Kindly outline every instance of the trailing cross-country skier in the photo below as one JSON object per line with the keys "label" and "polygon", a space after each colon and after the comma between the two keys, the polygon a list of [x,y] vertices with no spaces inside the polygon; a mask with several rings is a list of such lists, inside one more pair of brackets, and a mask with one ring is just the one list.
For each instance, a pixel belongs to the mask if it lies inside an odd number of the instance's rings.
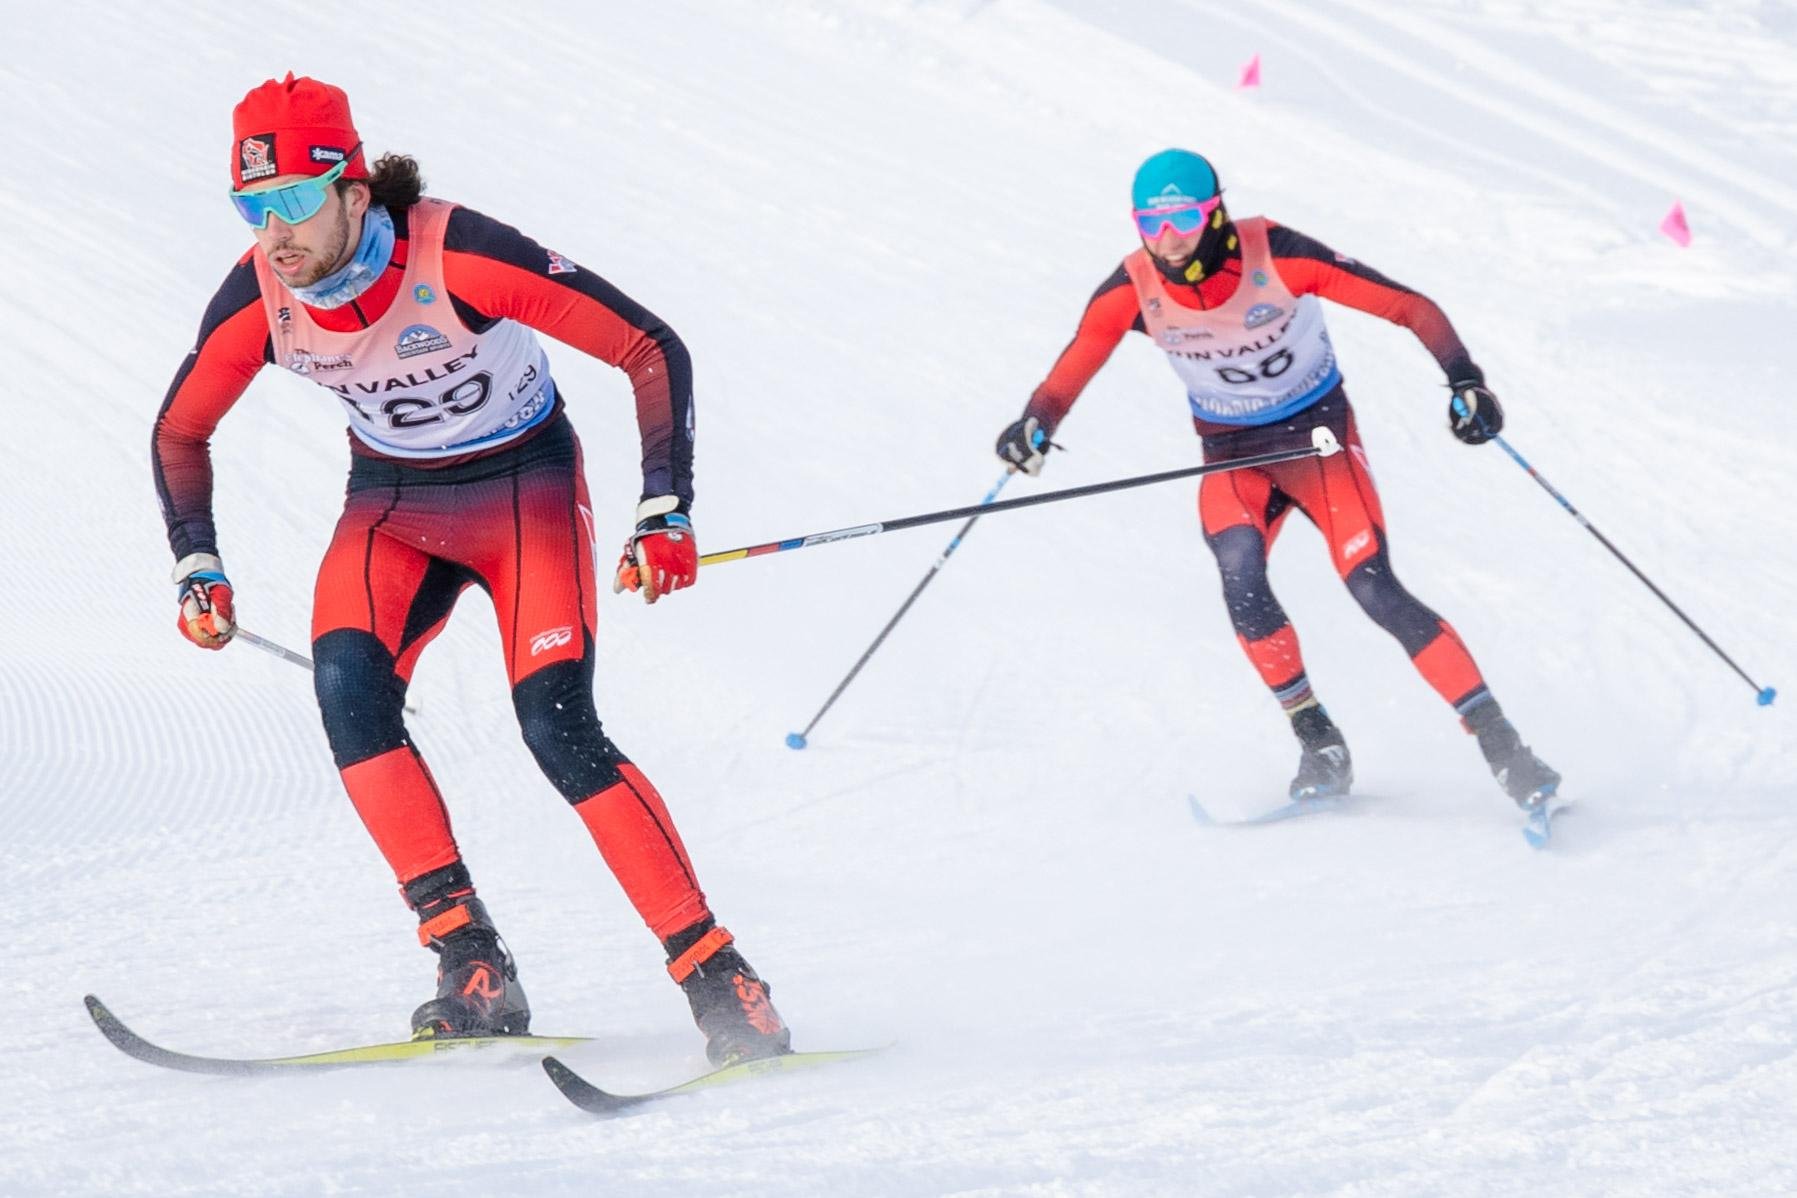
{"label": "trailing cross-country skier", "polygon": [[1017,470],[1039,474],[1057,429],[1086,385],[1129,330],[1147,334],[1163,350],[1184,387],[1207,463],[1307,446],[1317,426],[1331,430],[1348,452],[1205,477],[1197,500],[1202,530],[1220,568],[1224,597],[1239,643],[1286,713],[1303,750],[1290,795],[1307,799],[1348,793],[1353,767],[1345,738],[1312,691],[1292,626],[1269,586],[1266,559],[1284,521],[1295,507],[1322,531],[1339,575],[1368,616],[1398,640],[1423,678],[1457,711],[1502,787],[1525,811],[1546,802],[1561,778],[1524,745],[1453,628],[1404,588],[1393,572],[1381,508],[1318,298],[1340,302],[1411,329],[1434,356],[1450,381],[1449,428],[1462,442],[1478,445],[1502,430],[1503,410],[1439,306],[1361,263],[1265,217],[1230,218],[1213,165],[1197,153],[1171,148],[1146,159],[1133,180],[1133,213],[1141,243],[1091,297],[1074,338],[996,445],[999,456]]}
{"label": "trailing cross-country skier", "polygon": [[211,508],[210,434],[264,365],[279,365],[327,389],[347,414],[351,452],[346,504],[318,573],[311,626],[317,696],[327,737],[349,796],[419,918],[419,940],[438,954],[438,991],[411,1019],[416,1037],[525,1033],[530,1012],[513,963],[463,863],[444,802],[403,722],[403,699],[422,651],[444,626],[461,591],[478,585],[495,605],[517,719],[540,768],[580,817],[637,911],[663,946],[716,1064],[788,1052],[791,1036],[756,974],[712,915],[662,797],[603,731],[594,705],[595,533],[578,441],[536,333],[546,334],[625,371],[633,384],[642,452],[643,494],[613,582],[653,602],[696,581],[698,556],[692,530],[693,391],[688,349],[666,324],[586,267],[475,211],[424,195],[416,161],[389,153],[369,167],[343,91],[292,74],[249,91],[233,113],[232,202],[255,236],[208,306],[194,347],[176,374],[153,428],[154,477],[175,558],[180,631],[201,648],[222,649],[234,635],[233,591],[221,563]]}

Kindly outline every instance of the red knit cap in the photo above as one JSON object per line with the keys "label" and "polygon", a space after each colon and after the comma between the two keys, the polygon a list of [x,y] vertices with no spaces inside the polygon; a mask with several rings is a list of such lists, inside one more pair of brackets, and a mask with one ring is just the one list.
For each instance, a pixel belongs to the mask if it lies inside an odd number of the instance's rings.
{"label": "red knit cap", "polygon": [[320,175],[353,154],[342,178],[367,179],[368,173],[346,94],[337,87],[289,72],[283,81],[270,80],[249,92],[233,111],[234,140],[231,163],[233,188],[239,190],[275,176],[291,174]]}

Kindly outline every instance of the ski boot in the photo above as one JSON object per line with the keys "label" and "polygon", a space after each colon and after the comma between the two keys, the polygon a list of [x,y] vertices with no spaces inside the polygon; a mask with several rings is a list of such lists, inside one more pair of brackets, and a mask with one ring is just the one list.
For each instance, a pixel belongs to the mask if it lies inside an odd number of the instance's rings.
{"label": "ski boot", "polygon": [[1289,787],[1289,795],[1294,801],[1342,797],[1350,793],[1353,777],[1351,757],[1343,736],[1319,704],[1297,711],[1292,717],[1293,728],[1303,747],[1298,770]]}
{"label": "ski boot", "polygon": [[1481,705],[1462,722],[1477,738],[1480,750],[1499,784],[1524,812],[1531,812],[1542,807],[1555,795],[1562,776],[1542,761],[1520,740],[1520,736],[1494,700]]}
{"label": "ski boot", "polygon": [[696,1024],[707,1039],[707,1058],[718,1068],[750,1060],[790,1053],[790,1032],[768,998],[770,990],[734,947],[732,934],[708,919],[664,941],[669,957],[668,971],[686,994]]}
{"label": "ski boot", "polygon": [[511,954],[505,949],[481,901],[470,896],[453,901],[420,924],[419,941],[439,954],[437,997],[419,1006],[412,1016],[413,1040],[528,1034],[530,1012]]}

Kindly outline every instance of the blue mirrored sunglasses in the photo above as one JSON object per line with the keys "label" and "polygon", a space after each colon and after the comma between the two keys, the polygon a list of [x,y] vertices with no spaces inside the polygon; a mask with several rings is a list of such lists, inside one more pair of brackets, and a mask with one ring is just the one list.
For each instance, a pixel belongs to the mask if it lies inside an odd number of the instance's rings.
{"label": "blue mirrored sunglasses", "polygon": [[353,156],[353,152],[323,174],[313,178],[271,187],[230,193],[233,204],[246,222],[258,229],[266,228],[272,215],[289,225],[299,224],[316,215],[324,205],[330,186],[343,175]]}
{"label": "blue mirrored sunglasses", "polygon": [[1179,235],[1188,235],[1202,229],[1221,202],[1221,195],[1200,202],[1156,209],[1135,209],[1133,214],[1142,236],[1150,241],[1159,236],[1163,228],[1169,226]]}

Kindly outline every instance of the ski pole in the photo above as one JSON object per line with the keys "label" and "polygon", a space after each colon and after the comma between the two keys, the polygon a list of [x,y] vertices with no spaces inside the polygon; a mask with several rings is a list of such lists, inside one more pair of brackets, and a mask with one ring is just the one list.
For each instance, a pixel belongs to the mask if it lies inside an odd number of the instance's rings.
{"label": "ski pole", "polygon": [[[301,667],[312,673],[317,672],[314,662],[308,657],[249,631],[239,625],[234,636],[272,655]],[[408,714],[417,714],[417,708],[407,703],[403,709]]]}
{"label": "ski pole", "polygon": [[975,515],[983,515],[1197,476],[1263,466],[1312,457],[1327,457],[1339,452],[1341,447],[1327,427],[1314,428],[1311,448],[1283,451],[1099,483],[985,504],[962,507],[790,538],[700,556],[699,565],[704,566],[949,521]]}
{"label": "ski pole", "polygon": [[[951,556],[980,517],[980,511],[968,518],[920,581],[847,674],[839,683],[802,731],[787,734],[785,742],[789,748],[798,750],[806,747],[809,734],[855,678]],[[991,505],[1013,474],[1008,470],[992,487],[981,502],[982,509]]]}
{"label": "ski pole", "polygon": [[[1776,696],[1776,689],[1769,686],[1763,688],[1751,677],[1701,628],[1551,484],[1501,435],[1492,434],[1491,439],[1613,555],[1703,641],[1708,647],[1755,691],[1757,704],[1770,707]],[[1457,413],[1465,415],[1464,403],[1457,397],[1453,401]]]}
{"label": "ski pole", "polygon": [[260,649],[286,661],[300,666],[310,672],[315,672],[315,665],[309,657],[289,649],[239,626],[236,631],[235,636]]}

